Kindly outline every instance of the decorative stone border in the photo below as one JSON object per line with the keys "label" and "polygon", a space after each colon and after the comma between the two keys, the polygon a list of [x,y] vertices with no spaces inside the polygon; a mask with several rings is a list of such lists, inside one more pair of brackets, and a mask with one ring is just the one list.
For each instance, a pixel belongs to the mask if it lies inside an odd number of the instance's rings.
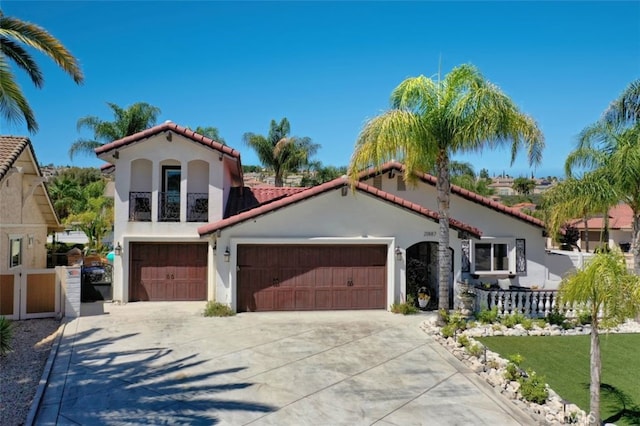
{"label": "decorative stone border", "polygon": [[[547,385],[549,396],[545,404],[541,405],[524,400],[519,392],[520,383],[513,381],[508,381],[504,377],[508,361],[500,357],[500,355],[487,349],[486,354],[486,364],[484,352],[479,358],[469,354],[464,347],[453,338],[446,338],[442,335],[440,327],[435,324],[436,318],[424,321],[420,327],[473,371],[495,388],[499,389],[502,394],[530,415],[536,421],[540,424],[550,425],[567,424],[577,424],[584,425],[588,424],[588,414],[573,403],[565,403],[560,396]],[[534,325],[532,329],[528,331],[518,324],[512,328],[508,328],[502,325],[490,324],[492,325],[480,325],[463,331],[458,334],[467,336],[471,344],[483,345],[473,337],[496,336],[520,336],[579,335],[590,334],[591,326],[579,326],[566,330],[559,326],[547,324],[544,328]],[[606,332],[610,333],[640,333],[640,323],[633,321],[628,321]],[[488,368],[493,364],[498,368]]]}

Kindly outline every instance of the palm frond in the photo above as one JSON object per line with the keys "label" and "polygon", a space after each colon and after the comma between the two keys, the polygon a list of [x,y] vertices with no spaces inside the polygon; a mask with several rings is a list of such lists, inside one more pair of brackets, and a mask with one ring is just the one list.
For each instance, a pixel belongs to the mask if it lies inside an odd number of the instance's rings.
{"label": "palm frond", "polygon": [[15,80],[4,57],[0,54],[0,112],[5,119],[10,122],[26,123],[28,131],[34,133],[38,131],[38,125],[36,121],[34,113],[26,99],[20,87]]}

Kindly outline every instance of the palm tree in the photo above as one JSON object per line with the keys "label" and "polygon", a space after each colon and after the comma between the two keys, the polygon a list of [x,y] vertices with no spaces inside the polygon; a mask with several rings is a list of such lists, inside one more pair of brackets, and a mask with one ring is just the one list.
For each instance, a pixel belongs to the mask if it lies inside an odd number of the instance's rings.
{"label": "palm tree", "polygon": [[525,195],[529,195],[536,185],[534,180],[524,177],[519,177],[514,179],[513,185],[513,189],[520,194]]}
{"label": "palm tree", "polygon": [[226,141],[219,135],[219,130],[215,127],[209,126],[205,127],[201,126],[197,126],[194,132],[207,137],[213,140],[222,144],[222,145],[226,145]]}
{"label": "palm tree", "polygon": [[60,42],[43,28],[31,23],[16,18],[5,16],[0,9],[0,112],[9,122],[26,122],[27,128],[30,133],[37,132],[38,126],[34,113],[24,95],[11,70],[9,60],[26,73],[37,88],[41,88],[44,83],[44,78],[39,66],[25,48],[27,46],[36,49],[49,57],[61,68],[72,77],[77,84],[81,84],[84,79],[77,60]]}
{"label": "palm tree", "polygon": [[317,152],[319,145],[312,142],[310,138],[289,136],[290,130],[290,125],[287,118],[283,118],[278,124],[275,120],[271,120],[269,133],[267,137],[248,132],[243,135],[244,142],[256,152],[261,163],[267,168],[271,169],[275,175],[275,187],[283,187],[284,176],[289,172],[300,168],[309,162],[309,158]]}
{"label": "palm tree", "polygon": [[157,118],[161,111],[159,108],[143,102],[138,102],[124,109],[113,103],[107,103],[114,115],[114,121],[104,121],[95,116],[87,116],[79,119],[77,123],[77,128],[79,131],[84,128],[92,130],[94,134],[93,139],[79,139],[70,146],[69,155],[71,159],[78,153],[90,155],[94,155],[94,149],[99,147],[106,143],[123,138],[144,130],[156,124]]}
{"label": "palm tree", "polygon": [[640,310],[640,277],[628,271],[623,254],[617,249],[610,251],[600,251],[588,262],[584,268],[576,271],[562,281],[559,290],[559,303],[578,304],[585,306],[590,313],[591,321],[590,379],[590,423],[600,425],[600,384],[601,362],[599,336],[599,328],[602,323],[609,326],[616,322],[621,322],[629,318],[633,318]]}
{"label": "palm tree", "polygon": [[633,111],[637,111],[628,99],[633,88],[637,88],[639,84],[635,82],[607,109],[600,120],[584,129],[580,134],[577,148],[570,153],[565,163],[565,171],[569,177],[575,168],[593,170],[601,180],[601,186],[610,188],[610,192],[616,193],[616,198],[611,200],[610,207],[621,201],[628,205],[633,213],[631,251],[633,255],[635,272],[640,275],[640,122]]}
{"label": "palm tree", "polygon": [[67,175],[63,175],[59,176],[56,176],[51,182],[46,185],[49,193],[55,210],[59,218],[63,220],[72,213],[77,212],[79,206],[82,202],[82,191],[78,181]]}
{"label": "palm tree", "polygon": [[569,222],[577,218],[581,218],[585,224],[585,241],[586,251],[589,251],[588,229],[586,225],[589,217],[599,214],[608,215],[609,207],[616,204],[618,199],[618,194],[607,179],[602,176],[603,171],[593,171],[583,175],[581,179],[570,177],[549,189],[543,196],[541,207],[544,212],[544,219],[549,236],[558,237],[562,229]]}
{"label": "palm tree", "polygon": [[485,149],[506,145],[511,141],[511,161],[513,162],[519,148],[526,147],[530,164],[539,164],[544,146],[542,134],[533,119],[519,111],[516,105],[496,86],[485,80],[477,68],[471,65],[463,65],[453,69],[444,79],[435,81],[424,76],[407,78],[392,93],[390,110],[368,121],[359,135],[351,161],[349,174],[355,182],[359,171],[372,165],[377,166],[394,158],[403,160],[405,167],[404,179],[411,183],[416,181],[415,172],[437,169],[437,193],[439,220],[438,268],[440,321],[444,321],[443,315],[449,306],[450,257],[449,250],[449,217],[450,187],[449,166],[451,156],[456,153],[481,152]]}

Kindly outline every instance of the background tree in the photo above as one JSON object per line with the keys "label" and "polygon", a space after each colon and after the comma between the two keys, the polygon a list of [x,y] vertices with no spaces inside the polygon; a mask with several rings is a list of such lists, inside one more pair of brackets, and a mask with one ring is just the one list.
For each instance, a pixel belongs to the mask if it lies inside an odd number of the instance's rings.
{"label": "background tree", "polygon": [[82,212],[85,208],[89,196],[94,197],[102,196],[106,182],[99,169],[95,168],[88,168],[73,167],[59,170],[56,175],[51,178],[47,184],[48,191],[57,214],[61,221],[64,221],[69,214]]}
{"label": "background tree", "polygon": [[519,111],[516,105],[498,87],[484,79],[480,72],[473,65],[463,65],[455,68],[442,79],[433,80],[424,76],[409,78],[402,82],[392,93],[390,110],[368,121],[358,137],[350,166],[350,175],[355,181],[359,171],[373,165],[378,167],[383,163],[392,159],[399,159],[405,163],[405,179],[409,182],[415,182],[415,172],[437,169],[437,196],[439,219],[438,264],[439,298],[438,305],[442,313],[449,309],[450,266],[451,262],[449,248],[450,158],[455,153],[480,152],[487,148],[493,148],[510,144],[511,160],[513,162],[519,148],[526,147],[530,164],[539,164],[544,146],[543,137],[533,119]]}
{"label": "background tree", "polygon": [[222,145],[226,145],[226,141],[220,136],[218,128],[210,126],[205,127],[199,126],[193,131],[211,139],[222,144]]}
{"label": "background tree", "polygon": [[9,61],[25,72],[37,88],[41,88],[44,83],[44,76],[38,65],[26,48],[31,47],[41,52],[50,58],[78,84],[82,83],[84,78],[76,58],[59,41],[43,28],[31,23],[7,16],[0,9],[0,112],[8,122],[25,122],[30,133],[37,133],[38,127],[35,115],[14,76]]}
{"label": "background tree", "polygon": [[484,168],[480,170],[479,177],[482,179],[490,179],[490,176],[488,170],[485,168]]}
{"label": "background tree", "polygon": [[512,188],[520,194],[524,195],[528,195],[532,192],[536,185],[535,180],[524,177],[519,177],[514,179]]}
{"label": "background tree", "polygon": [[78,119],[77,126],[78,131],[85,129],[93,131],[93,139],[79,139],[70,146],[69,155],[72,160],[75,155],[80,153],[88,155],[94,155],[94,149],[112,141],[117,140],[147,129],[156,124],[159,115],[161,111],[159,108],[143,102],[138,102],[124,109],[113,103],[107,103],[114,115],[114,121],[105,121],[96,116],[88,116]]}
{"label": "background tree", "polygon": [[[450,173],[451,183],[483,196],[488,197],[494,194],[495,190],[488,186],[492,183],[489,178],[477,177],[471,164],[462,162],[452,161]],[[486,168],[482,170],[486,172]],[[437,171],[433,171],[434,175]]]}
{"label": "background tree", "polygon": [[590,413],[593,417],[593,424],[601,425],[600,414],[601,358],[600,353],[599,330],[602,325],[606,327],[633,317],[640,311],[640,277],[628,271],[623,254],[617,248],[611,251],[600,251],[592,259],[588,261],[584,268],[576,271],[562,281],[559,290],[559,303],[578,304],[586,307],[591,317],[590,384]]}
{"label": "background tree", "polygon": [[284,178],[288,172],[299,169],[308,163],[310,158],[317,152],[319,145],[313,143],[311,139],[307,137],[301,137],[289,136],[290,130],[290,125],[288,119],[284,118],[278,123],[274,120],[271,121],[268,136],[263,136],[248,132],[244,134],[243,138],[245,143],[254,150],[263,166],[272,171],[275,175],[275,186],[282,187],[284,183]]}
{"label": "background tree", "polygon": [[608,188],[613,198],[610,207],[621,202],[627,204],[633,212],[631,249],[634,259],[634,267],[636,274],[640,274],[640,121],[638,121],[638,92],[639,81],[634,81],[605,111],[600,120],[584,129],[580,134],[577,148],[569,154],[565,163],[565,173],[570,177],[575,169],[588,170],[593,174],[589,179],[600,178],[600,187]]}
{"label": "background tree", "polygon": [[345,166],[338,167],[334,166],[323,166],[320,161],[309,162],[309,167],[303,172],[303,176],[300,182],[300,187],[308,187],[318,185],[332,180],[347,174],[347,167]]}

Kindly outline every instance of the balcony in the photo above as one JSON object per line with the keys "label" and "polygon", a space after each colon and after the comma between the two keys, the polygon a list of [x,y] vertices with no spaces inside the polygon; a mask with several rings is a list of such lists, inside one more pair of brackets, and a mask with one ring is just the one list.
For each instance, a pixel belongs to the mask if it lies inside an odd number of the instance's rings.
{"label": "balcony", "polygon": [[[152,196],[152,192],[130,192],[129,197],[129,221],[148,222],[152,220],[151,214]],[[175,192],[158,193],[158,221],[163,222],[180,222],[180,194]],[[208,222],[208,211],[209,197],[207,193],[187,193],[187,222]]]}
{"label": "balcony", "polygon": [[187,222],[208,222],[208,205],[209,201],[207,193],[187,193]]}
{"label": "balcony", "polygon": [[151,221],[151,192],[130,192],[129,197],[129,221],[140,221],[147,222]]}

